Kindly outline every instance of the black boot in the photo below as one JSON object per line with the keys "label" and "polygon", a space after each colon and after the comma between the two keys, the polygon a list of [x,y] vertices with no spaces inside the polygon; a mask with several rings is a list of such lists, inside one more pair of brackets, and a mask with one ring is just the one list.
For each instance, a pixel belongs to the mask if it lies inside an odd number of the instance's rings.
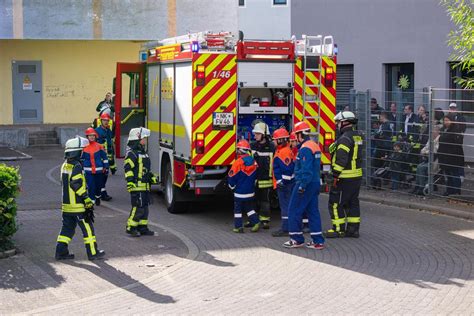
{"label": "black boot", "polygon": [[359,227],[355,225],[348,225],[346,230],[345,233],[345,237],[358,238],[359,238]]}
{"label": "black boot", "polygon": [[140,227],[139,225],[138,232],[139,232],[141,236],[154,236],[155,234],[155,232],[151,230],[146,226],[142,226]]}
{"label": "black boot", "polygon": [[97,250],[95,255],[88,256],[88,259],[91,261],[102,259],[105,255],[105,251],[103,250]]}
{"label": "black boot", "polygon": [[138,231],[136,227],[132,227],[132,228],[126,230],[126,233],[130,235],[130,237],[140,237],[141,235],[139,231]]}
{"label": "black boot", "polygon": [[74,259],[74,254],[70,253],[66,253],[62,254],[56,253],[55,258],[57,260],[67,260]]}

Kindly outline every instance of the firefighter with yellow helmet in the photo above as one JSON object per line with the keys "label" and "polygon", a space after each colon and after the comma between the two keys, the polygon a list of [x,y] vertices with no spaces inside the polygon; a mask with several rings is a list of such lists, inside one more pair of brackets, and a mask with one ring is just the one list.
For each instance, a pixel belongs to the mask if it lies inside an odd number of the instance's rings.
{"label": "firefighter with yellow helmet", "polygon": [[361,133],[355,129],[357,123],[357,119],[353,112],[348,111],[338,112],[334,119],[336,123],[339,135],[336,141],[330,146],[332,173],[325,179],[330,186],[329,197],[329,211],[331,218],[333,227],[325,233],[326,238],[348,237],[359,238],[360,214],[359,194],[362,178],[362,154],[363,138]]}
{"label": "firefighter with yellow helmet", "polygon": [[127,185],[127,189],[130,193],[132,206],[127,223],[126,231],[131,237],[149,236],[153,236],[154,232],[148,229],[148,215],[149,211],[148,207],[150,200],[150,185],[158,183],[156,175],[151,172],[151,162],[145,147],[146,140],[151,134],[150,130],[142,127],[130,129],[128,140],[128,148],[124,163],[124,168]]}

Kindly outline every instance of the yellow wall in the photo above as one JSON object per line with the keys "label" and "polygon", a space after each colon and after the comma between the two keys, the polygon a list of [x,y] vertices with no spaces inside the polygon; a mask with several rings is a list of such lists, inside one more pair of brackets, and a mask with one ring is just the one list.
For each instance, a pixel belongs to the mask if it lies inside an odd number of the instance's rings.
{"label": "yellow wall", "polygon": [[12,60],[35,60],[42,61],[43,99],[43,123],[89,123],[97,114],[95,110],[97,103],[104,98],[105,93],[112,90],[112,80],[115,75],[116,61],[137,62],[139,55],[140,43],[128,41],[62,41],[40,40],[0,40],[0,125],[13,124],[12,81]]}

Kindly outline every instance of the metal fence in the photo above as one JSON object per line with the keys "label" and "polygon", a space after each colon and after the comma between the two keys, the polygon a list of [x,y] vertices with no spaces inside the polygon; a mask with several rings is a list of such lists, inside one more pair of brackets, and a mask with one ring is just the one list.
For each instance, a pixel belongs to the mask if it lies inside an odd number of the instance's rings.
{"label": "metal fence", "polygon": [[346,98],[350,102],[337,110],[348,109],[355,112],[359,120],[358,129],[364,133],[366,144],[363,157],[364,182],[367,187],[377,190],[395,190],[400,193],[424,196],[448,196],[455,199],[474,201],[474,90],[429,88],[417,91],[351,91]]}

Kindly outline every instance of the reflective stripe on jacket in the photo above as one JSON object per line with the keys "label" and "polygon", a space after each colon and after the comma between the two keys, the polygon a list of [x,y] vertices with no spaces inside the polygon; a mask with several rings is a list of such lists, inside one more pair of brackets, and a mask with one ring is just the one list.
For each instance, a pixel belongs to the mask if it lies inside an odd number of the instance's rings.
{"label": "reflective stripe on jacket", "polygon": [[240,155],[233,163],[230,170],[228,174],[228,184],[230,188],[234,191],[234,197],[240,199],[247,199],[252,198],[255,194],[255,184],[257,176],[257,166],[256,162],[252,156],[248,155]]}
{"label": "reflective stripe on jacket", "polygon": [[82,166],[79,161],[65,161],[61,167],[62,196],[62,211],[66,213],[81,213],[85,212],[84,199],[87,197],[86,182],[83,172]]}
{"label": "reflective stripe on jacket", "polygon": [[351,128],[346,128],[341,135],[336,141],[335,150],[332,156],[331,162],[332,164],[332,171],[335,177],[342,178],[358,178],[362,177],[362,153],[363,139],[359,132],[354,130]]}
{"label": "reflective stripe on jacket", "polygon": [[295,178],[294,171],[295,165],[294,158],[294,154],[292,150],[288,143],[288,145],[281,148],[277,148],[273,162],[273,187],[276,188],[278,183],[283,182],[283,184],[288,184],[294,182],[294,176]]}

